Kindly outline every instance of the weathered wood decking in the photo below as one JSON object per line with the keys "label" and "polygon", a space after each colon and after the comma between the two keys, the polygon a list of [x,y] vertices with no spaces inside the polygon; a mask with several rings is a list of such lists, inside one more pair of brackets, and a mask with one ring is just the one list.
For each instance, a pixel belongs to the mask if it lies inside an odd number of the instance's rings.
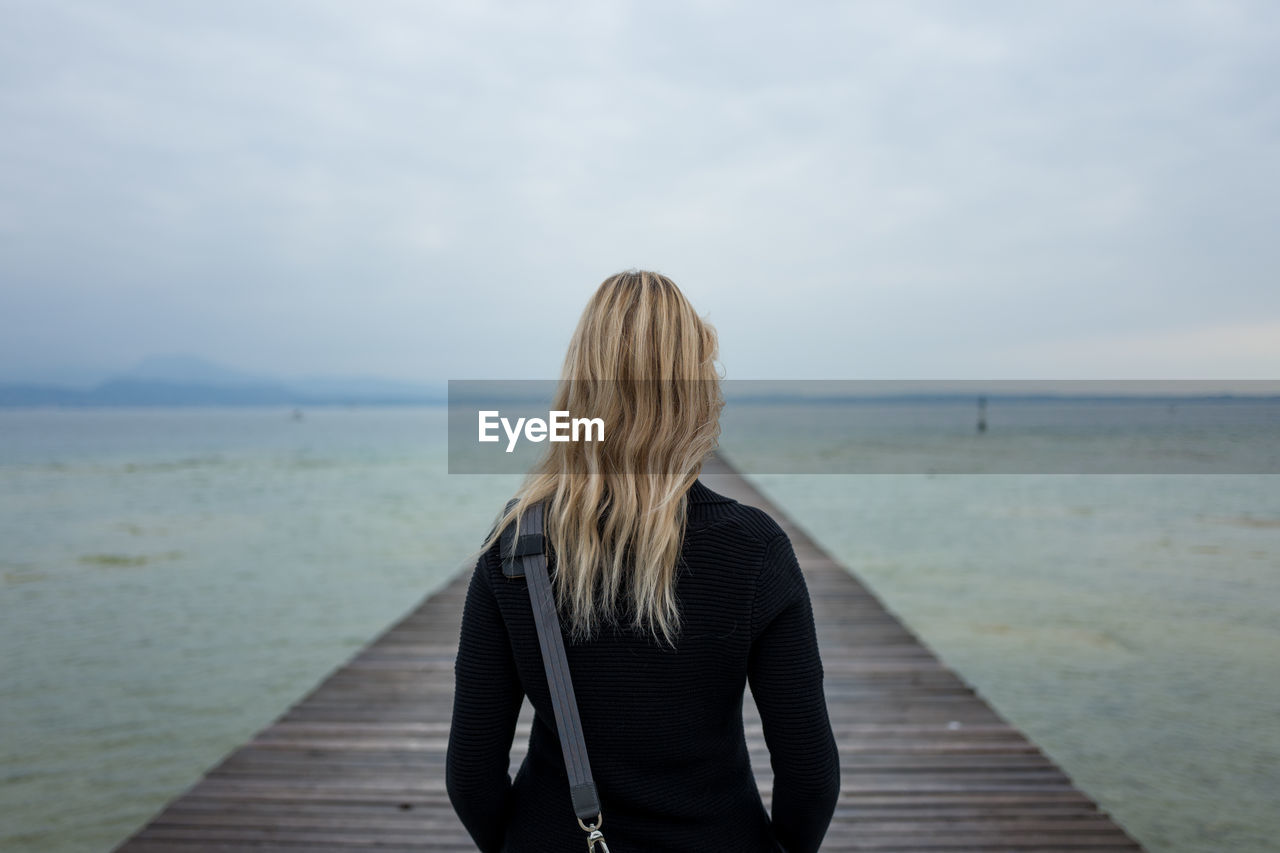
{"label": "weathered wood decking", "polygon": [[[1141,849],[1029,741],[989,707],[856,580],[740,476],[718,463],[704,470],[704,482],[714,490],[769,510],[788,531],[807,577],[819,631],[830,715],[842,755],[842,795],[823,850],[894,851],[1064,851],[1108,853]],[[230,755],[117,850],[125,853],[267,851],[331,853],[375,849],[384,853],[475,850],[451,809],[444,787],[443,766],[451,709],[454,654],[468,573],[464,573],[375,640],[247,744]],[[771,775],[758,716],[748,700],[746,724],[757,776],[767,801]],[[512,773],[520,765],[532,712],[526,702],[513,746]]]}

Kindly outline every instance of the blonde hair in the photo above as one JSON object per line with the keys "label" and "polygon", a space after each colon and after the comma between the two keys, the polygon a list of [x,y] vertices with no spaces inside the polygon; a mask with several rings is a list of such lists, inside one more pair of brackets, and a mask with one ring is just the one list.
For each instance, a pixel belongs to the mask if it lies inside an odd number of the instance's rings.
{"label": "blonde hair", "polygon": [[518,490],[514,504],[502,514],[483,547],[488,549],[510,523],[518,525],[519,515],[530,505],[546,500],[545,532],[556,559],[554,582],[558,606],[568,614],[574,639],[589,637],[602,623],[619,621],[619,597],[625,597],[633,625],[673,644],[681,623],[675,591],[676,570],[685,531],[687,491],[699,475],[704,459],[717,446],[723,402],[716,365],[717,340],[714,328],[700,318],[672,280],[658,273],[632,270],[606,278],[588,302],[569,345],[553,408],[603,418],[614,440],[552,443]]}

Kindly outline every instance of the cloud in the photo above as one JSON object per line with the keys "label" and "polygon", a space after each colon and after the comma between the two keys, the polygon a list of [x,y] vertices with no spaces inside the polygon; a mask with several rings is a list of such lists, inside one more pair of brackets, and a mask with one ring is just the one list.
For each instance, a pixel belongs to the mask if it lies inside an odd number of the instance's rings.
{"label": "cloud", "polygon": [[[883,377],[1001,369],[991,353],[1095,335],[1117,340],[1280,318],[1280,298],[1268,275],[1276,266],[1277,103],[1272,91],[1280,13],[1270,3],[811,3],[783,13],[769,4],[487,3],[6,3],[0,48],[0,180],[0,358],[9,366],[73,361],[129,363],[150,352],[191,349],[224,363],[279,373],[376,373],[401,379],[554,374],[578,312],[595,283],[620,268],[649,265],[671,274],[720,329],[725,364],[735,376]],[[1266,352],[1205,344],[1204,369],[1238,369]],[[1067,347],[1044,369],[1130,372],[1135,362],[1089,362]]]}

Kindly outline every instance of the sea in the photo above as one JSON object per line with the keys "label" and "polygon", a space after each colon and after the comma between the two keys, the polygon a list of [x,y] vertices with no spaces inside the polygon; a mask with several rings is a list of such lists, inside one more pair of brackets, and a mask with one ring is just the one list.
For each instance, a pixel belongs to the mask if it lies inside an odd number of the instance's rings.
{"label": "sea", "polygon": [[[0,408],[0,851],[107,852],[397,619],[469,566],[496,513],[520,481],[515,474],[449,474],[446,409],[442,406],[330,407],[293,410],[274,407]],[[1120,461],[1104,474],[1044,461],[1045,441],[1010,441],[1000,455],[1014,473],[951,473],[960,441],[891,426],[823,451],[830,474],[789,472],[770,443],[730,429],[721,440],[725,456],[873,591],[1000,713],[1025,732],[1152,853],[1280,851],[1280,475],[1247,472],[1250,458],[1272,472],[1280,438],[1280,401],[1272,400],[1248,431],[1217,434],[1200,424],[1181,433],[1144,415],[1111,417],[1106,429],[1072,432],[1073,452]],[[1200,460],[1221,451],[1224,472],[1135,473],[1123,463],[1152,442]],[[1018,430],[993,418],[989,436]]]}

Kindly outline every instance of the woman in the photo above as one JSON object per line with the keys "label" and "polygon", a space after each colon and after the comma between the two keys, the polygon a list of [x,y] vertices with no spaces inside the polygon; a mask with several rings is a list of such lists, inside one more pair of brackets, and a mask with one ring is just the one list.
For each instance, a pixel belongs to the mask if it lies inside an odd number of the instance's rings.
{"label": "woman", "polygon": [[[789,539],[767,513],[717,494],[697,479],[704,458],[716,445],[721,400],[715,331],[699,318],[672,280],[652,272],[628,272],[606,279],[592,297],[571,340],[554,408],[603,418],[613,441],[553,443],[485,542],[467,593],[456,665],[456,691],[447,757],[447,789],[454,808],[481,850],[512,853],[579,850],[586,838],[576,822],[525,580],[503,576],[499,536],[531,504],[545,500],[549,564],[588,753],[604,816],[604,830],[614,853],[649,851],[817,851],[832,817],[839,789],[839,763],[823,693],[823,676],[808,592]],[[743,687],[749,682],[762,719],[774,775],[771,818],[764,808],[750,766],[742,719]],[[514,728],[525,695],[536,711],[526,757],[513,782],[508,772]]]}

